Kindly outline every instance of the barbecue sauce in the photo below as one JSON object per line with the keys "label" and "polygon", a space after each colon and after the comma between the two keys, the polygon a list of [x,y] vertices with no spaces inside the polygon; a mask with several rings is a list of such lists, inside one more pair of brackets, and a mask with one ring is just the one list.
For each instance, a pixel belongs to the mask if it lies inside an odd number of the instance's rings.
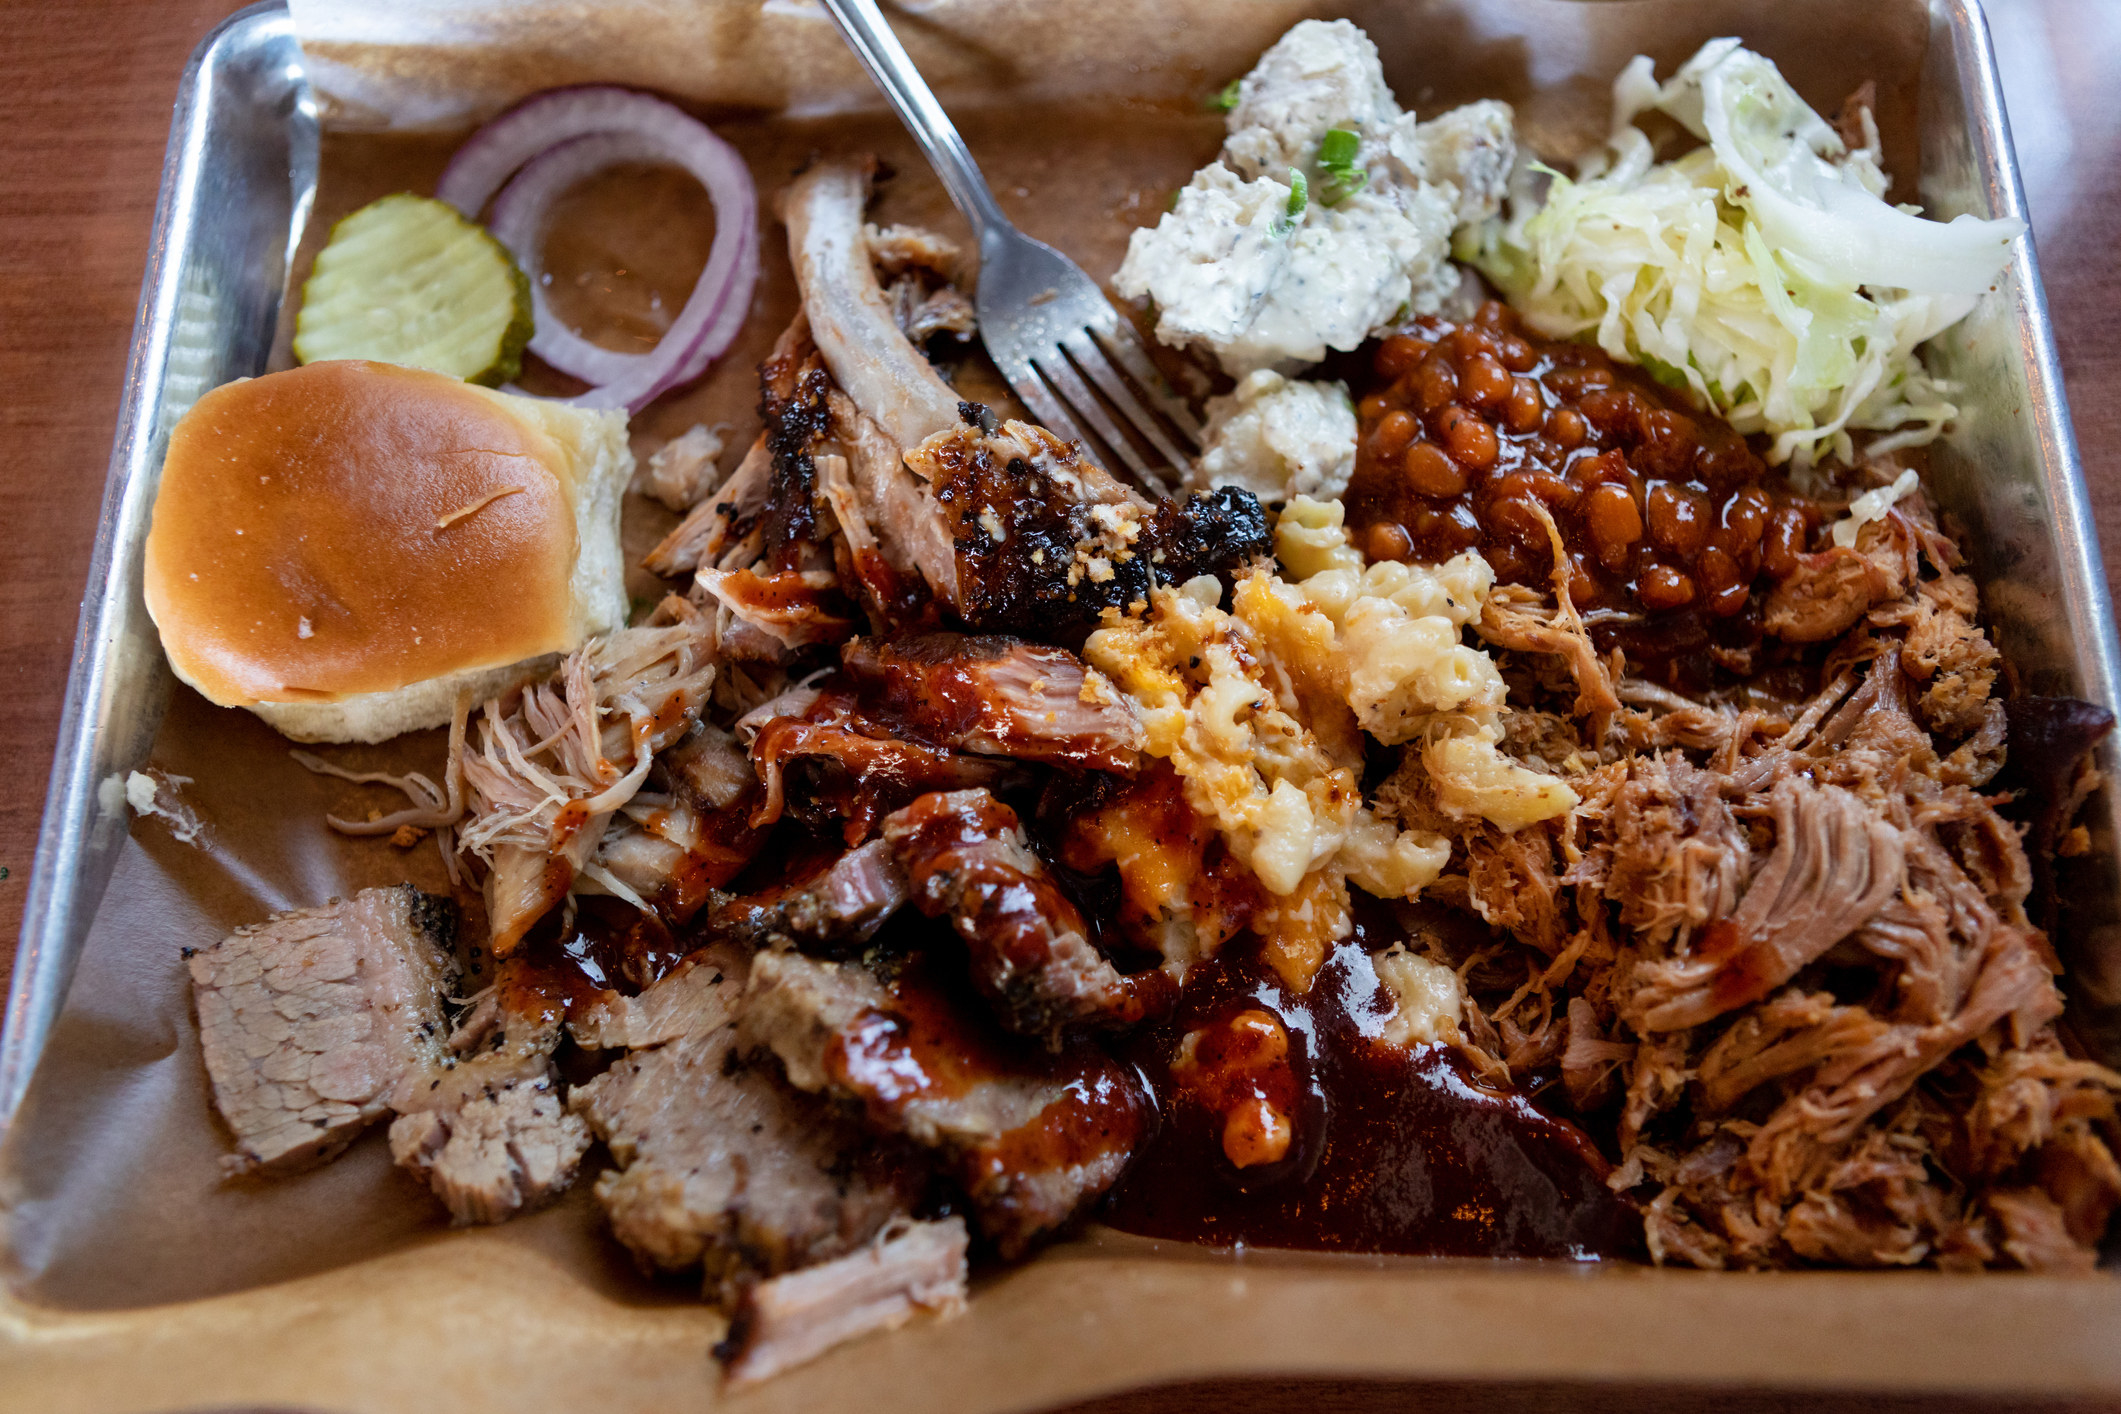
{"label": "barbecue sauce", "polygon": [[[1576,1126],[1544,1114],[1524,1098],[1483,1088],[1450,1046],[1396,1047],[1378,1036],[1395,1003],[1370,964],[1370,951],[1389,942],[1388,926],[1371,917],[1332,951],[1306,994],[1291,995],[1246,933],[1191,973],[1175,1014],[1127,1041],[1124,1051],[1148,1078],[1161,1110],[1160,1130],[1140,1155],[1103,1215],[1108,1225],[1140,1235],[1209,1245],[1454,1256],[1505,1256],[1583,1260],[1640,1256],[1640,1219],[1604,1182],[1609,1166]],[[1186,1075],[1210,1049],[1228,1051],[1220,1036],[1262,1035],[1265,1019],[1277,1023],[1287,1042],[1266,1066],[1253,1057],[1216,1083]],[[1285,1117],[1291,1128],[1285,1147],[1239,1148],[1250,1161],[1240,1169],[1227,1151],[1231,1126],[1249,1104]]]}
{"label": "barbecue sauce", "polygon": [[564,910],[554,909],[532,927],[515,954],[495,964],[494,981],[501,989],[504,1008],[511,1015],[556,1021],[614,992],[633,996],[671,970],[693,946],[677,938],[659,918],[611,898],[578,896],[573,917],[563,922]]}

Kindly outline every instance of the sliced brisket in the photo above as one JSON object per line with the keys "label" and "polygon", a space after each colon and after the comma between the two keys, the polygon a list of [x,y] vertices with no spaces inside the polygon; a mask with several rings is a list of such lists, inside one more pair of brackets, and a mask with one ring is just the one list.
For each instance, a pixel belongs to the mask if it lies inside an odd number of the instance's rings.
{"label": "sliced brisket", "polygon": [[561,1035],[557,1014],[520,986],[522,962],[503,962],[495,983],[477,996],[449,1038],[449,1053],[437,1065],[405,1075],[390,1100],[398,1114],[388,1133],[394,1161],[428,1183],[458,1225],[500,1222],[545,1203],[572,1184],[590,1139],[585,1125],[563,1109],[551,1060]]}
{"label": "sliced brisket", "polygon": [[456,912],[448,901],[402,886],[374,889],[313,909],[286,912],[242,929],[188,959],[204,1054],[217,1106],[236,1139],[236,1151],[223,1160],[229,1173],[294,1171],[332,1158],[388,1109],[391,1094],[404,1078],[437,1062],[443,1054],[444,1002],[458,972],[451,953]]}
{"label": "sliced brisket", "polygon": [[967,1232],[962,1219],[954,1216],[936,1222],[897,1220],[883,1230],[869,1246],[823,1264],[778,1276],[744,1290],[728,1338],[719,1349],[732,1388],[757,1383],[813,1358],[834,1346],[870,1333],[898,1328],[922,1309],[944,1317],[960,1314],[965,1306]]}
{"label": "sliced brisket", "polygon": [[[734,1291],[752,1276],[771,1276],[858,1250],[906,1209],[917,1175],[858,1133],[829,1103],[791,1090],[771,1068],[745,1064],[736,1050],[736,1025],[748,964],[742,949],[715,947],[637,998],[644,1013],[671,1019],[642,1033],[661,1034],[682,1023],[681,1035],[633,1052],[570,1096],[570,1105],[606,1143],[620,1167],[599,1177],[595,1190],[620,1240],[646,1265],[675,1270],[704,1262],[710,1290]],[[684,994],[666,1002],[660,988]]]}
{"label": "sliced brisket", "polygon": [[[726,1024],[748,960],[743,951],[711,947],[688,956],[657,981],[632,997],[611,990],[570,1010],[568,1029],[578,1045],[591,1050],[643,1049]],[[733,961],[739,968],[733,980],[724,967]]]}
{"label": "sliced brisket", "polygon": [[451,1213],[454,1225],[500,1222],[542,1204],[571,1185],[590,1138],[582,1119],[567,1112],[551,1077],[512,1081],[472,1097],[456,1108],[424,1110],[402,1115],[392,1123],[389,1138],[394,1162],[426,1180]]}

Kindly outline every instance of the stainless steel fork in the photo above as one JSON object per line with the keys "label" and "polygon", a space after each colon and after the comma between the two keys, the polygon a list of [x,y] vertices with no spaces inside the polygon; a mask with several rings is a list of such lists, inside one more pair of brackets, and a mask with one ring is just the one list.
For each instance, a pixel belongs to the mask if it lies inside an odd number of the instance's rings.
{"label": "stainless steel fork", "polygon": [[976,299],[978,325],[986,348],[1006,380],[1038,419],[1057,435],[1082,443],[1089,454],[1110,468],[1117,457],[1149,490],[1168,495],[1169,484],[1155,469],[1157,458],[1181,475],[1200,446],[1199,422],[1153,364],[1131,323],[1115,311],[1095,281],[1063,253],[1018,231],[1003,214],[952,123],[872,0],[823,0],[845,37],[913,135],[977,236],[981,262]]}

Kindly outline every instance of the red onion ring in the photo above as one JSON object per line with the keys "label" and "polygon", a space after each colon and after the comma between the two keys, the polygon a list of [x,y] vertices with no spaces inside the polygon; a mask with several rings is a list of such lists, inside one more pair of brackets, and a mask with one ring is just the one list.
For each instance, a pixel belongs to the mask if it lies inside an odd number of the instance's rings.
{"label": "red onion ring", "polygon": [[665,336],[649,354],[631,354],[602,349],[571,331],[548,309],[538,281],[532,281],[538,331],[530,347],[554,366],[598,385],[567,402],[580,406],[638,409],[671,387],[697,376],[732,343],[747,315],[759,268],[756,195],[748,170],[735,150],[687,113],[650,95],[607,85],[554,90],[533,97],[484,126],[460,147],[437,184],[437,196],[474,218],[499,189],[491,231],[528,269],[553,202],[574,182],[617,161],[662,160],[681,166],[703,184],[716,209],[716,235],[700,278]]}
{"label": "red onion ring", "polygon": [[[649,355],[604,348],[574,332],[551,308],[542,276],[532,256],[542,248],[548,214],[558,195],[585,178],[619,163],[655,160],[661,152],[631,131],[589,134],[564,141],[528,161],[495,199],[487,226],[490,233],[513,253],[530,277],[535,331],[528,347],[552,367],[594,385],[608,384],[637,370]],[[695,358],[700,369],[707,360]]]}

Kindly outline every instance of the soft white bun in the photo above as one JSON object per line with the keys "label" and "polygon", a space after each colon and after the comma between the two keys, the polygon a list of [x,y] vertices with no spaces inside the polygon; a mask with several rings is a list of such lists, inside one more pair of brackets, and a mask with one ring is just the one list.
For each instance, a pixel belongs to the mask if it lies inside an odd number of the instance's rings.
{"label": "soft white bun", "polygon": [[144,593],[174,672],[215,703],[248,708],[296,741],[372,741],[446,723],[461,691],[485,698],[542,672],[589,636],[622,626],[627,610],[619,532],[620,501],[633,469],[623,412],[583,410],[480,388],[440,374],[363,361],[329,361],[226,385],[205,395],[173,429],[146,547]]}

